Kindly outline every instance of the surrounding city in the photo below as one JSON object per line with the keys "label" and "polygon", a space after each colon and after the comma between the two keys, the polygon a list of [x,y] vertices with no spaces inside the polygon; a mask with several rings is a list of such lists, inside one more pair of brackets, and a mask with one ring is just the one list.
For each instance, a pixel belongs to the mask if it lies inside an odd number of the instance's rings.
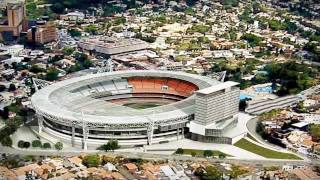
{"label": "surrounding city", "polygon": [[86,180],[111,179],[171,179],[196,179],[217,180],[228,179],[251,180],[265,179],[320,180],[320,3],[316,0],[301,1],[297,0],[171,0],[0,0],[0,180],[45,179],[82,179]]}

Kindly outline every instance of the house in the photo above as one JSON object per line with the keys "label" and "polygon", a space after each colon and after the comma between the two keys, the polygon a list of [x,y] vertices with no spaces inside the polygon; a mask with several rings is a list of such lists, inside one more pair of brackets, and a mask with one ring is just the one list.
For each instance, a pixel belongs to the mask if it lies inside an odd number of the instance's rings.
{"label": "house", "polygon": [[291,125],[292,127],[301,131],[306,131],[304,132],[308,131],[308,128],[310,123],[305,121],[300,121],[302,122],[295,123]]}
{"label": "house", "polygon": [[83,166],[82,161],[82,159],[78,158],[80,157],[75,156],[74,157],[68,158],[68,162],[69,161],[73,164],[79,167],[82,167]]}
{"label": "house", "polygon": [[297,169],[290,170],[289,173],[292,174],[293,174],[300,179],[305,180],[316,180],[320,179],[320,176],[310,168],[295,168]]}
{"label": "house", "polygon": [[112,179],[112,177],[111,173],[110,173],[103,169],[97,168],[88,168],[87,171],[88,173],[94,175],[98,176],[103,179]]}
{"label": "house", "polygon": [[15,180],[17,179],[17,175],[6,167],[0,166],[0,179]]}
{"label": "house", "polygon": [[111,175],[114,179],[120,180],[124,180],[125,178],[118,172],[112,172]]}
{"label": "house", "polygon": [[14,172],[18,178],[18,180],[22,180],[26,179],[26,175],[29,174],[31,174],[31,176],[36,176],[35,172],[33,171],[41,166],[38,166],[40,165],[33,163],[35,164],[31,164],[21,167],[20,167],[14,170]]}
{"label": "house", "polygon": [[132,173],[136,172],[138,169],[138,167],[133,163],[128,163],[123,165],[127,168],[126,169]]}
{"label": "house", "polygon": [[108,170],[109,171],[117,171],[116,167],[112,164],[110,162],[106,163],[103,167],[103,168]]}

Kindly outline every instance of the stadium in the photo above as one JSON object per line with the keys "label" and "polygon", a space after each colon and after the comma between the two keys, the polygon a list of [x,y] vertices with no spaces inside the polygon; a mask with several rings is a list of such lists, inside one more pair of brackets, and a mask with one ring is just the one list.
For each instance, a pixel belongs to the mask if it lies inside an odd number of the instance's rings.
{"label": "stadium", "polygon": [[155,143],[162,143],[187,137],[196,140],[207,142],[232,143],[232,138],[224,137],[223,133],[227,129],[236,126],[239,100],[239,89],[235,82],[220,82],[211,78],[197,75],[180,72],[148,70],[136,70],[134,71],[121,71],[86,75],[61,81],[45,87],[36,92],[31,99],[32,104],[37,114],[39,129],[39,135],[44,132],[58,139],[75,147],[81,147],[85,149],[99,146],[106,143],[110,139],[117,139],[122,147],[140,146]]}

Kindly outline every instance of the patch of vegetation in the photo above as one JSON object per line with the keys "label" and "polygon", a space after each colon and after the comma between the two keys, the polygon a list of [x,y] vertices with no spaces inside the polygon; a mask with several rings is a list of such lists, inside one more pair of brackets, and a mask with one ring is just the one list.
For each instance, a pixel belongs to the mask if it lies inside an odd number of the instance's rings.
{"label": "patch of vegetation", "polygon": [[84,165],[89,168],[92,167],[97,167],[101,164],[101,160],[99,155],[97,154],[95,155],[88,155],[84,157],[82,162],[83,164]]}
{"label": "patch of vegetation", "polygon": [[242,139],[240,140],[234,144],[235,146],[253,153],[257,154],[266,158],[277,159],[289,159],[302,160],[301,158],[293,154],[287,153],[278,152],[273,150],[268,149],[261,146],[259,146],[245,139]]}
{"label": "patch of vegetation", "polygon": [[281,84],[280,88],[277,92],[277,94],[281,96],[281,95],[294,94],[298,93],[301,91],[309,88],[316,84],[316,82],[315,78],[316,78],[318,74],[318,70],[307,65],[303,64],[299,64],[294,61],[289,61],[291,62],[280,63],[276,63],[274,62],[269,64],[265,66],[264,70],[268,72],[268,78],[270,82],[277,83]]}
{"label": "patch of vegetation", "polygon": [[108,141],[107,144],[102,145],[98,148],[96,149],[100,150],[109,151],[113,151],[120,148],[120,145],[119,145],[117,140],[113,139],[112,139]]}
{"label": "patch of vegetation", "polygon": [[248,34],[244,34],[241,38],[247,41],[251,47],[254,47],[259,45],[263,39],[263,38],[250,33],[246,33]]}
{"label": "patch of vegetation", "polygon": [[56,142],[58,143],[54,143],[56,144],[54,145],[56,150],[62,150],[63,148],[63,143],[61,142]]}
{"label": "patch of vegetation", "polygon": [[220,151],[214,150],[204,150],[190,149],[186,149],[178,148],[175,153],[178,154],[183,154],[195,156],[206,156],[204,157],[213,156],[217,156],[222,158],[226,157],[230,157],[231,155],[224,153]]}
{"label": "patch of vegetation", "polygon": [[320,139],[320,124],[311,124],[309,127],[309,133],[313,136],[318,139]]}
{"label": "patch of vegetation", "polygon": [[187,29],[187,33],[194,33],[196,32],[204,34],[210,30],[210,26],[205,25],[201,24],[194,24],[196,25],[192,25],[192,27]]}
{"label": "patch of vegetation", "polygon": [[163,105],[164,104],[160,104],[151,102],[147,102],[143,103],[131,103],[123,104],[123,106],[125,106],[136,109],[144,109],[156,107]]}

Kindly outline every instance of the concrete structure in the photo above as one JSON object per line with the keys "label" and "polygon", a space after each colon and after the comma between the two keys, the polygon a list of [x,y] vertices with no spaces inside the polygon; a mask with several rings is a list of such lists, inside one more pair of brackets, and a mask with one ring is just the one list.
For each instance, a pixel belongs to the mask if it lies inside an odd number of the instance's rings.
{"label": "concrete structure", "polygon": [[78,46],[84,50],[92,52],[95,52],[100,53],[106,55],[111,55],[129,52],[148,49],[149,47],[148,43],[139,39],[135,39],[131,38],[127,39],[121,39],[113,37],[94,37],[96,38],[91,38],[83,39],[78,42]]}
{"label": "concrete structure", "polygon": [[261,114],[265,112],[272,111],[270,110],[277,109],[287,107],[297,104],[301,99],[299,96],[295,95],[288,95],[290,96],[281,97],[273,99],[269,99],[254,101],[250,101],[248,102],[248,106],[245,110],[247,113],[256,115]]}
{"label": "concrete structure", "polygon": [[57,30],[55,25],[51,23],[47,23],[45,22],[41,24],[36,25],[38,26],[33,26],[32,28],[28,30],[27,35],[28,41],[33,42],[39,44],[43,44],[54,41],[57,39]]}
{"label": "concrete structure", "polygon": [[[222,141],[218,138],[210,139],[219,135],[212,135],[212,131],[222,131],[237,123],[238,101],[239,89],[235,87],[237,83],[230,82],[222,83],[207,77],[179,72],[163,71],[140,71],[121,71],[88,75],[62,81],[45,87],[36,92],[32,97],[31,102],[38,116],[39,136],[43,130],[61,140],[83,149],[100,146],[110,139],[117,139],[122,147],[166,142],[184,138],[189,129],[194,135],[199,131],[198,127],[206,126],[208,133],[201,136],[209,136],[210,142],[233,143],[230,139]],[[146,102],[161,104],[160,106],[143,109],[136,109],[126,104]],[[210,100],[204,105],[200,102],[204,97]],[[229,131],[228,138],[235,134]],[[218,108],[213,111],[213,107]],[[202,140],[199,135],[198,140]]]}
{"label": "concrete structure", "polygon": [[23,27],[23,23],[26,15],[24,3],[22,2],[19,2],[15,3],[7,3],[6,9],[7,13],[7,16],[1,19],[0,20],[0,39],[3,40],[8,40],[4,38],[12,37],[15,38],[19,36],[22,31]]}
{"label": "concrete structure", "polygon": [[0,9],[5,9],[7,5],[7,3],[12,3],[23,2],[24,4],[25,0],[1,0],[0,3]]}
{"label": "concrete structure", "polygon": [[235,127],[237,123],[237,118],[239,102],[239,95],[240,91],[238,87],[237,88],[238,83],[229,81],[228,82],[222,83],[218,86],[214,86],[203,89],[196,92],[195,107],[195,120],[191,121],[190,125],[191,139],[199,141],[210,142],[214,142],[225,143],[232,144],[232,138],[227,137],[223,135],[225,130],[231,127]]}

